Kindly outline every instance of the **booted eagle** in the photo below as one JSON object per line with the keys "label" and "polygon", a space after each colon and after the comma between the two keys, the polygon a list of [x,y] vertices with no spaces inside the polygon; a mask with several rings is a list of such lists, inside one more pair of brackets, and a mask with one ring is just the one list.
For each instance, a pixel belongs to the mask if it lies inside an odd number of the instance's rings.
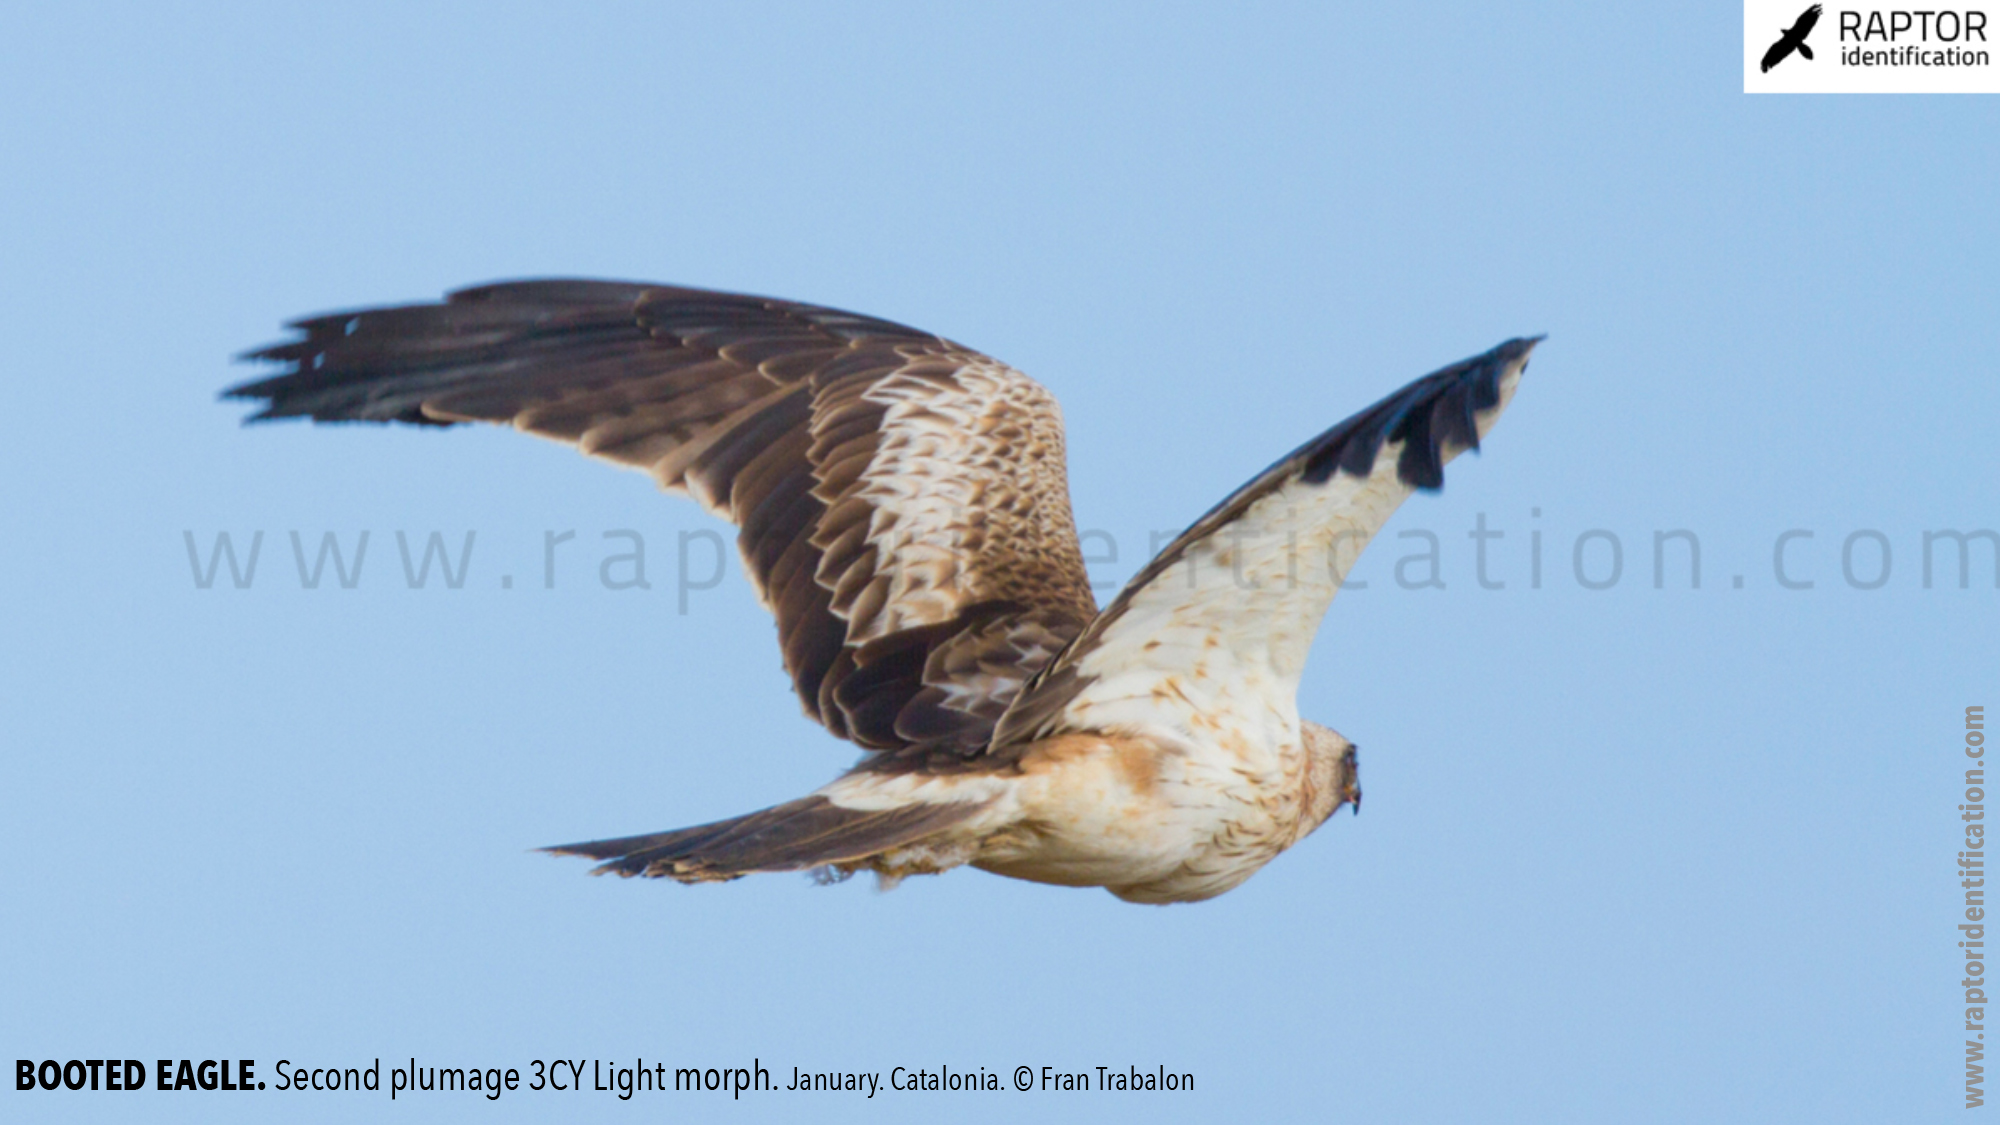
{"label": "booted eagle", "polygon": [[1343,578],[1369,539],[1413,490],[1440,488],[1444,463],[1478,444],[1507,403],[1538,339],[1517,339],[1421,378],[1300,446],[1193,523],[1100,611],[1090,590],[1068,499],[1062,422],[1054,397],[1026,375],[960,344],[892,322],[807,304],[669,286],[544,279],[467,288],[437,303],[326,314],[292,323],[301,336],[247,354],[288,369],[224,393],[262,403],[252,419],[509,425],[634,469],[738,526],[741,557],[760,599],[775,616],[784,665],[807,715],[867,752],[857,765],[811,795],[704,826],[548,848],[604,861],[596,870],[705,883],[763,871],[876,872],[885,882],[965,865],[1041,883],[1102,887],[1131,902],[1200,901],[1231,889],[1360,795],[1353,744],[1298,714],[1295,697],[1310,643]]}

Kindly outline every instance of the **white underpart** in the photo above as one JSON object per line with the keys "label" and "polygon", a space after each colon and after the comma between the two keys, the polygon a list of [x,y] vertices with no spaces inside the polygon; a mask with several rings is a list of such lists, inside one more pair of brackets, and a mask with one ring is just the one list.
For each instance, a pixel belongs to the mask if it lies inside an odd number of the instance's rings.
{"label": "white underpart", "polygon": [[1219,819],[1237,810],[1210,785],[1187,776],[1188,757],[1164,754],[1156,784],[1140,788],[1119,765],[1111,743],[1086,737],[1076,740],[1090,749],[1067,757],[1061,767],[1016,774],[897,775],[856,772],[845,776],[816,791],[834,804],[857,810],[896,809],[915,803],[979,805],[977,813],[949,830],[874,856],[869,865],[889,883],[910,871],[933,871],[968,863],[1015,877],[1062,885],[1107,887],[1124,898],[1147,902],[1188,901],[1212,896],[1232,887],[1262,864],[1204,863]]}
{"label": "white underpart", "polygon": [[871,811],[894,809],[921,802],[935,804],[988,802],[1007,796],[1013,787],[1011,779],[1000,775],[980,773],[954,774],[882,773],[860,771],[846,774],[814,792],[843,808]]}
{"label": "white underpart", "polygon": [[1236,521],[1196,545],[1141,590],[1078,667],[1091,681],[1063,713],[1066,727],[1148,735],[1205,744],[1224,730],[1245,741],[1242,748],[1261,757],[1297,740],[1296,690],[1312,637],[1360,548],[1410,490],[1395,478],[1393,446],[1367,479],[1338,476],[1319,486],[1295,480],[1256,502]]}
{"label": "white underpart", "polygon": [[[1306,658],[1321,621],[1361,551],[1413,489],[1396,475],[1403,443],[1384,443],[1366,478],[1339,472],[1319,485],[1295,478],[1252,504],[1235,520],[1185,549],[1180,559],[1135,591],[1127,608],[1077,665],[1088,684],[1063,711],[1063,728],[1149,736],[1209,746],[1221,739],[1249,757],[1238,765],[1259,766],[1299,740],[1296,694]],[[1482,438],[1504,409],[1520,376],[1517,364],[1500,381],[1500,403],[1475,418]]]}
{"label": "white underpart", "polygon": [[890,774],[859,771],[847,774],[814,792],[842,808],[866,811],[894,810],[914,804],[966,804],[982,806],[976,814],[948,830],[875,855],[870,864],[887,890],[909,872],[945,870],[972,861],[977,854],[982,840],[1020,820],[1023,814],[1019,778],[994,774]]}

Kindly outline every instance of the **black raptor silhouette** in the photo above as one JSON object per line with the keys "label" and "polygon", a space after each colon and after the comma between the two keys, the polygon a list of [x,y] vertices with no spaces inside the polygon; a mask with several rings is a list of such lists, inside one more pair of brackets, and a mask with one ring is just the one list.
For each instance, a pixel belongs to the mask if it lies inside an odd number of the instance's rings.
{"label": "black raptor silhouette", "polygon": [[1781,37],[1767,50],[1762,59],[1761,70],[1767,73],[1795,50],[1809,61],[1815,57],[1805,41],[1815,26],[1822,12],[1821,4],[1813,4],[1802,13],[1791,27],[1782,33]]}

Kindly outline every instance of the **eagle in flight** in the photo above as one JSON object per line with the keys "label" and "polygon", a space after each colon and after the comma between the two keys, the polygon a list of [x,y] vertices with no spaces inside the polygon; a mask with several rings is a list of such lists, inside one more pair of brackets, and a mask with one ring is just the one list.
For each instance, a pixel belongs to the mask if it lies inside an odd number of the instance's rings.
{"label": "eagle in flight", "polygon": [[1761,72],[1768,72],[1796,50],[1804,59],[1813,60],[1814,55],[1806,40],[1822,14],[1822,6],[1814,3],[1800,15],[1792,26],[1784,31],[1779,39],[1768,48],[1761,61]]}
{"label": "eagle in flight", "polygon": [[706,883],[764,871],[876,872],[885,883],[965,865],[1036,882],[1103,887],[1129,902],[1204,900],[1233,888],[1359,796],[1354,744],[1297,713],[1296,694],[1312,637],[1359,551],[1412,491],[1440,488],[1444,463],[1478,443],[1505,407],[1539,337],[1515,339],[1417,380],[1298,447],[1198,519],[1099,610],[1088,582],[1068,499],[1062,421],[1053,395],[1025,375],[970,348],[893,322],[808,304],[661,285],[544,279],[468,288],[435,303],[335,313],[292,322],[300,336],[247,354],[287,369],[224,392],[262,405],[250,420],[302,417],[324,422],[503,423],[647,474],[739,528],[739,553],[761,601],[775,615],[783,662],[807,715],[867,752],[856,766],[811,794],[753,813],[694,827],[548,848],[603,861],[596,870]]}

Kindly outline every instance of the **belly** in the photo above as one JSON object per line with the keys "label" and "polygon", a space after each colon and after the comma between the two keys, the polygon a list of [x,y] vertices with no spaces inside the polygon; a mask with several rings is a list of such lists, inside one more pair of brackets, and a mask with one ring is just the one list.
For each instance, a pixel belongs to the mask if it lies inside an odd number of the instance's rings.
{"label": "belly", "polygon": [[1193,755],[1136,739],[1066,736],[1039,747],[1022,761],[1023,775],[1015,790],[1018,803],[1007,827],[986,837],[971,863],[984,870],[1030,881],[1073,886],[1102,886],[1128,902],[1161,903],[1204,900],[1237,886],[1287,846],[1295,834],[1297,801],[1282,771],[1259,770],[1221,755]]}

